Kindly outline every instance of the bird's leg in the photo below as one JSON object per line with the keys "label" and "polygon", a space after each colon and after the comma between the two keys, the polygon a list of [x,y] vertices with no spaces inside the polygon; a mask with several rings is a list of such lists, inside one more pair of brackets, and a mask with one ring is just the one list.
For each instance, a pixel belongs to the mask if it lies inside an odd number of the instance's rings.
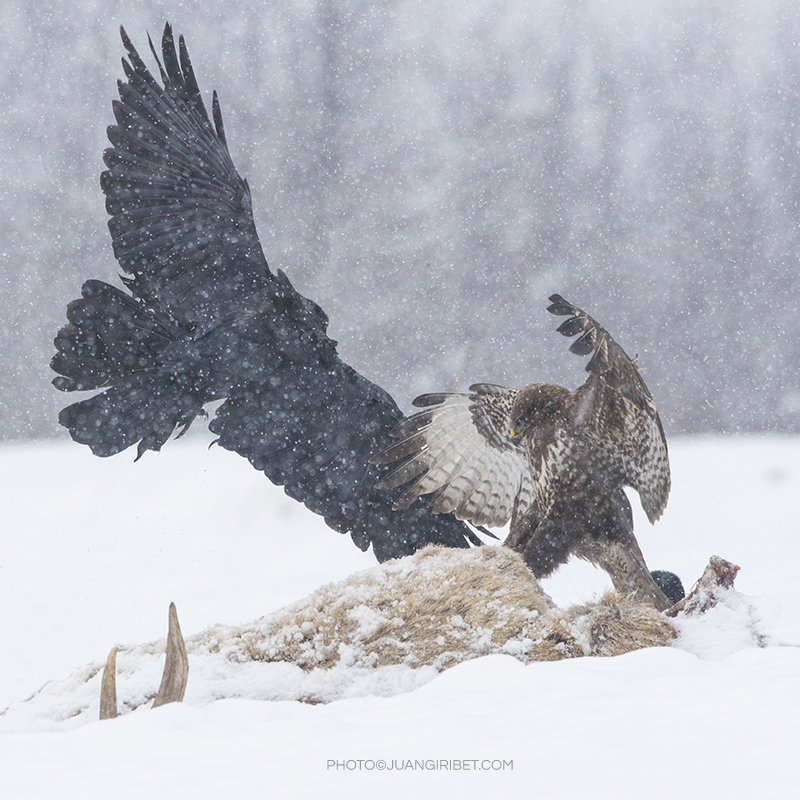
{"label": "bird's leg", "polygon": [[604,538],[597,539],[583,538],[574,551],[575,555],[598,565],[608,573],[616,590],[623,594],[632,595],[639,600],[651,604],[661,612],[672,606],[671,602],[656,584],[647,567],[640,549],[631,531],[623,541],[610,541]]}

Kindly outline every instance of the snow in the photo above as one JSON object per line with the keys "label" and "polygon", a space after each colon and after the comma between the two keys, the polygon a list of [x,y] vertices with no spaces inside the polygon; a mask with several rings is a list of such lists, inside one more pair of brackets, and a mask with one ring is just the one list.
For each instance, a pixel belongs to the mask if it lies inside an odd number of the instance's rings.
{"label": "snow", "polygon": [[[800,702],[800,589],[795,574],[800,552],[800,439],[774,437],[671,440],[674,489],[664,520],[652,529],[637,511],[637,534],[650,567],[675,570],[688,585],[699,576],[712,553],[741,565],[735,593],[702,619],[682,622],[677,644],[606,659],[587,658],[525,666],[510,656],[487,655],[436,675],[395,668],[358,674],[318,675],[313,679],[336,681],[340,699],[326,704],[192,696],[193,671],[185,702],[69,729],[69,720],[44,733],[18,709],[40,688],[82,683],[88,664],[102,661],[114,643],[148,643],[165,635],[168,602],[175,600],[185,636],[217,623],[240,624],[286,606],[325,584],[375,563],[270,484],[241,459],[190,437],[136,463],[126,455],[102,461],[69,442],[0,447],[0,520],[5,534],[0,559],[0,706],[18,710],[0,717],[0,797],[79,797],[106,791],[120,798],[177,794],[191,798],[281,793],[295,797],[430,796],[446,791],[465,797],[542,798],[795,797],[800,776],[797,760]],[[560,604],[592,598],[608,584],[605,576],[585,564],[568,564],[545,587]],[[309,679],[296,666],[273,664],[267,673],[227,675],[236,693],[259,691],[267,698]],[[136,675],[143,685],[158,681],[160,664],[154,655],[152,671]],[[47,700],[54,719],[59,709],[56,693]]]}

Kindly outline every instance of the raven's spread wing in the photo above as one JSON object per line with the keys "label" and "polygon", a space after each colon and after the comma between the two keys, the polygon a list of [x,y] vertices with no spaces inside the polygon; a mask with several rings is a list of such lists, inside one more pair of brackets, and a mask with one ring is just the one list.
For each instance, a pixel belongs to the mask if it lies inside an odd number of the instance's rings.
{"label": "raven's spread wing", "polygon": [[586,367],[589,376],[584,384],[572,394],[569,420],[571,425],[580,429],[581,436],[589,436],[595,444],[622,459],[626,482],[639,492],[642,505],[651,522],[655,522],[664,510],[670,489],[670,470],[665,436],[654,402],[636,364],[614,340],[606,330],[587,314],[558,295],[552,295],[548,309],[551,314],[569,317],[557,330],[568,338],[580,334],[569,350],[578,355],[592,355]]}
{"label": "raven's spread wing", "polygon": [[371,543],[379,560],[409,554],[428,542],[460,547],[476,539],[468,527],[451,516],[436,517],[421,503],[393,512],[394,493],[376,491],[373,486],[389,469],[368,462],[403,416],[390,396],[342,362],[326,333],[327,319],[319,307],[296,292],[284,274],[269,271],[255,229],[248,186],[235,171],[227,145],[216,94],[208,117],[182,37],[177,47],[168,24],[162,39],[162,62],[157,60],[162,83],[153,78],[123,30],[125,81],[119,83],[120,100],[114,103],[115,125],[107,130],[112,147],[104,155],[108,169],[101,175],[116,258],[129,277],[123,279],[131,294],[96,280],[84,284],[82,297],[68,306],[69,323],[58,334],[52,368],[62,376],[53,382],[61,390],[104,389],[99,394],[65,408],[58,417],[76,441],[89,445],[97,455],[112,455],[138,442],[139,453],[160,448],[178,426],[187,427],[209,401],[225,399],[210,426],[220,445],[242,455],[340,532],[348,531],[363,550]]}
{"label": "raven's spread wing", "polygon": [[162,43],[163,67],[150,43],[161,74],[163,88],[151,75],[123,30],[122,37],[130,62],[122,60],[127,82],[118,81],[120,100],[112,103],[117,124],[107,130],[112,147],[103,154],[108,170],[101,175],[115,256],[124,271],[134,276],[135,294],[154,300],[167,309],[172,317],[200,334],[216,327],[228,317],[241,314],[241,304],[254,305],[253,296],[263,292],[271,280],[255,229],[249,187],[237,173],[228,151],[217,95],[213,94],[213,125],[202,100],[182,36],[177,55],[171,29],[167,25]]}
{"label": "raven's spread wing", "polygon": [[524,451],[510,436],[509,415],[516,391],[505,387],[488,384],[477,384],[470,387],[470,394],[435,394],[419,396],[413,403],[426,409],[401,422],[391,433],[398,441],[373,458],[373,463],[390,464],[402,461],[379,483],[379,488],[394,488],[408,484],[394,506],[405,509],[423,495],[433,493],[429,501],[434,513],[454,512],[458,518],[468,520],[477,525],[501,526],[507,523],[515,509],[522,514],[532,502],[533,486]]}

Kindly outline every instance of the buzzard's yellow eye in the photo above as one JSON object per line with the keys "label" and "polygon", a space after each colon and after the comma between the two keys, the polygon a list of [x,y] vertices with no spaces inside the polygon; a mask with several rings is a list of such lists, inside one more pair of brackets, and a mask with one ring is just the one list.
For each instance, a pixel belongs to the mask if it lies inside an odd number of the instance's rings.
{"label": "buzzard's yellow eye", "polygon": [[512,437],[516,437],[517,435],[516,431],[512,429],[510,431],[510,436]]}

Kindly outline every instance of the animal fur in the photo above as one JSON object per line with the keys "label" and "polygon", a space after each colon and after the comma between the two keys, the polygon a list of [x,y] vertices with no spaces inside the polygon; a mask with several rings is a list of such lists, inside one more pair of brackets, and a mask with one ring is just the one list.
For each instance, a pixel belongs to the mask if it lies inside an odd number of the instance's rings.
{"label": "animal fur", "polygon": [[595,604],[560,610],[529,572],[520,555],[504,547],[486,547],[465,551],[429,545],[412,557],[387,563],[325,586],[299,602],[248,625],[236,627],[216,626],[186,640],[188,653],[223,652],[230,661],[288,662],[307,670],[345,666],[368,668],[395,665],[444,669],[471,658],[497,653],[510,654],[526,663],[594,655],[615,655],[644,647],[667,645],[675,635],[672,625],[654,609],[612,591]]}

